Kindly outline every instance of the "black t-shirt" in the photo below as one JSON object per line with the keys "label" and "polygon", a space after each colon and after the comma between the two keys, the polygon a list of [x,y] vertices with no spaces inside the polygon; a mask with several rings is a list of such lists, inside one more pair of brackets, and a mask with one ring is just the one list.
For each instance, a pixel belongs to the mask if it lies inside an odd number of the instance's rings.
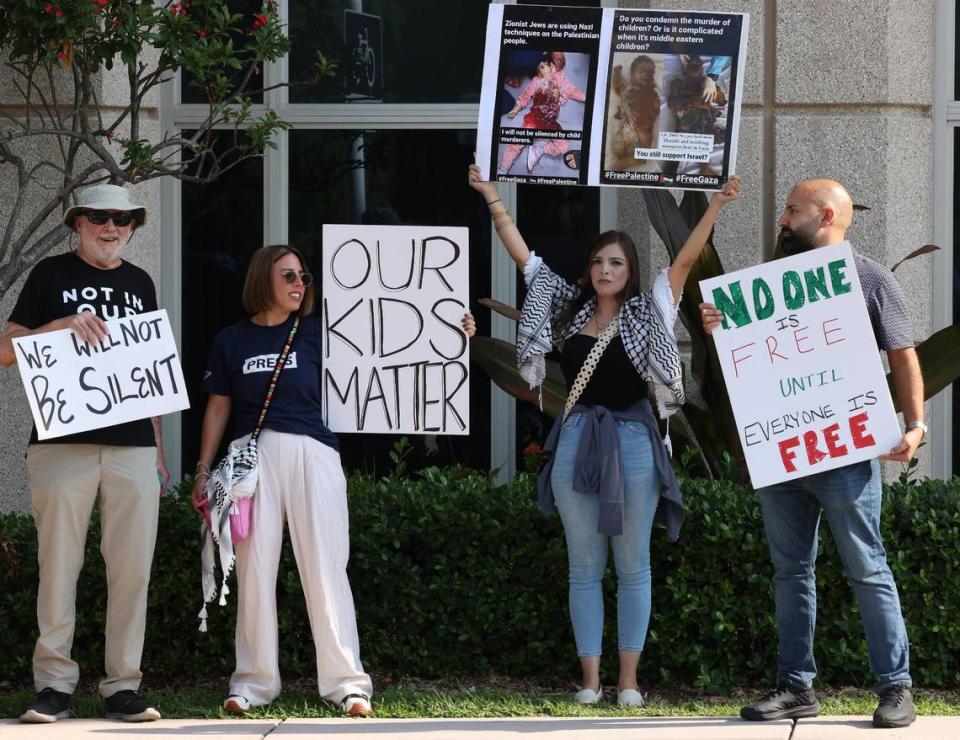
{"label": "black t-shirt", "polygon": [[[42,259],[31,271],[8,320],[29,329],[35,329],[52,321],[84,311],[89,311],[106,320],[158,310],[154,283],[146,271],[125,261],[114,269],[98,269],[71,252]],[[156,442],[152,424],[149,418],[47,440],[43,443],[80,443],[121,446],[155,446]],[[31,445],[39,441],[35,426],[30,439]]]}
{"label": "black t-shirt", "polygon": [[[222,330],[216,337],[210,353],[202,385],[202,391],[231,397],[234,417],[232,438],[237,438],[253,432],[262,407],[267,388],[293,322],[292,316],[285,323],[274,326],[261,326],[246,318]],[[308,435],[338,451],[338,439],[323,423],[321,397],[321,328],[319,320],[313,317],[301,318],[300,326],[275,390],[263,427],[281,432]]]}
{"label": "black t-shirt", "polygon": [[[601,356],[596,368],[578,400],[579,405],[601,405],[612,410],[622,410],[648,396],[647,387],[626,352],[620,335],[613,338]],[[596,338],[579,333],[567,339],[560,354],[560,364],[568,389],[572,387],[587,355],[596,342]]]}

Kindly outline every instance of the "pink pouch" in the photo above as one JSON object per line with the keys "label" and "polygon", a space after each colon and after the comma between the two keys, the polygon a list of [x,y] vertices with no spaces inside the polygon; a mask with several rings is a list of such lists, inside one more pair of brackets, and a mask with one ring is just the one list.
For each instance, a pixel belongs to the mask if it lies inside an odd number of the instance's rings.
{"label": "pink pouch", "polygon": [[231,535],[233,543],[241,542],[250,535],[251,511],[253,501],[253,497],[245,497],[237,500],[231,509],[230,517]]}
{"label": "pink pouch", "polygon": [[[235,543],[245,540],[249,535],[251,518],[252,497],[246,497],[238,500],[235,504],[236,512],[230,512],[230,518],[231,534],[232,542]],[[212,528],[208,504],[203,507],[203,516],[208,530]]]}

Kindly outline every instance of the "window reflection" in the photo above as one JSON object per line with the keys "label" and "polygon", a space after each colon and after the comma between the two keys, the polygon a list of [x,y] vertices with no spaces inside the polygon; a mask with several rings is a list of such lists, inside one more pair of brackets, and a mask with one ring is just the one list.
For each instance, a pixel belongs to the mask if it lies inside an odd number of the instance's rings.
{"label": "window reflection", "polygon": [[[322,226],[326,223],[346,223],[468,226],[470,230],[470,256],[471,302],[480,334],[489,334],[489,313],[476,310],[476,300],[490,294],[490,219],[477,209],[476,194],[467,186],[465,173],[475,145],[474,131],[428,130],[333,131],[315,130],[290,132],[290,242],[303,251],[314,272],[319,272],[322,249]],[[407,462],[415,468],[430,464],[458,463],[484,469],[490,466],[490,384],[484,373],[474,371],[471,378],[471,432],[470,436],[410,437],[414,450]],[[398,435],[341,434],[340,438],[342,458],[346,466],[383,474],[391,464],[389,456]]]}
{"label": "window reflection", "polygon": [[[294,0],[290,1],[289,30],[294,43],[290,58],[290,102],[295,103],[344,102],[372,97],[350,92],[357,89],[349,81],[360,73],[357,66],[376,58],[383,73],[382,94],[374,99],[392,103],[475,103],[479,101],[488,0]],[[345,9],[379,17],[381,44],[375,44],[370,34],[364,34],[359,42],[354,34],[345,45]],[[304,84],[314,79],[317,50],[339,64],[335,78],[324,78],[317,84]],[[369,39],[370,47],[359,48]]]}
{"label": "window reflection", "polygon": [[[263,204],[263,161],[259,158],[250,159],[227,171],[212,183],[203,186],[185,182],[182,186],[181,358],[191,406],[182,415],[182,459],[187,466],[199,458],[199,438],[206,396],[199,390],[210,347],[217,332],[245,316],[241,303],[242,286],[250,255],[263,244],[264,209]],[[221,137],[233,136],[231,132],[220,132]]]}
{"label": "window reflection", "polygon": [[[594,237],[599,233],[600,215],[600,189],[570,186],[551,186],[517,185],[518,227],[529,247],[544,259],[553,271],[572,283],[578,281],[583,274],[587,250]],[[537,405],[518,400],[516,417],[517,469],[524,469],[523,450],[531,443],[543,444],[550,427],[551,420],[540,411]],[[522,278],[517,279],[517,307],[521,306],[526,292]],[[558,361],[557,353],[551,353],[547,358]]]}
{"label": "window reflection", "polygon": [[[953,215],[954,219],[953,230],[954,239],[953,280],[953,324],[960,323],[960,129],[954,127],[954,152]],[[960,475],[960,428],[960,381],[955,381],[953,385],[952,400],[953,451],[952,470],[954,475]]]}

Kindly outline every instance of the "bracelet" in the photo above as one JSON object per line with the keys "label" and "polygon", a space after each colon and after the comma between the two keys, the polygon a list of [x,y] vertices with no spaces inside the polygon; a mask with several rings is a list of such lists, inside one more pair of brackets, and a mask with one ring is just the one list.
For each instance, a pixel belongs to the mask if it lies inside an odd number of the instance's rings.
{"label": "bracelet", "polygon": [[502,198],[498,198],[492,201],[488,202],[487,203],[488,207],[493,205],[494,203],[498,202],[502,202]]}
{"label": "bracelet", "polygon": [[208,478],[210,477],[210,473],[201,471],[195,474],[195,478],[197,479],[204,478]]}
{"label": "bracelet", "polygon": [[905,431],[910,431],[914,429],[920,429],[923,435],[926,436],[928,429],[927,425],[923,421],[916,420],[907,422]]}
{"label": "bracelet", "polygon": [[205,474],[209,475],[210,471],[210,468],[208,464],[201,460],[196,462],[195,469],[195,476],[201,474]]}

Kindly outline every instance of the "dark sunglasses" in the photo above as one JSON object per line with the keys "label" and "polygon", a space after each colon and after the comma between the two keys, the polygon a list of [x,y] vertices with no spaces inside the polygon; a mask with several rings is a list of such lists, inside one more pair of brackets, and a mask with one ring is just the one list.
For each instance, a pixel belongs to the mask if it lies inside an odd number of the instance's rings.
{"label": "dark sunglasses", "polygon": [[313,281],[313,277],[311,273],[307,272],[298,272],[292,269],[284,269],[279,272],[285,282],[292,285],[296,283],[298,276],[305,287],[309,287]]}
{"label": "dark sunglasses", "polygon": [[111,213],[106,211],[93,210],[89,211],[83,211],[82,213],[91,224],[99,226],[105,225],[109,219],[115,227],[124,227],[129,225],[134,219],[133,214],[128,212],[121,212]]}

